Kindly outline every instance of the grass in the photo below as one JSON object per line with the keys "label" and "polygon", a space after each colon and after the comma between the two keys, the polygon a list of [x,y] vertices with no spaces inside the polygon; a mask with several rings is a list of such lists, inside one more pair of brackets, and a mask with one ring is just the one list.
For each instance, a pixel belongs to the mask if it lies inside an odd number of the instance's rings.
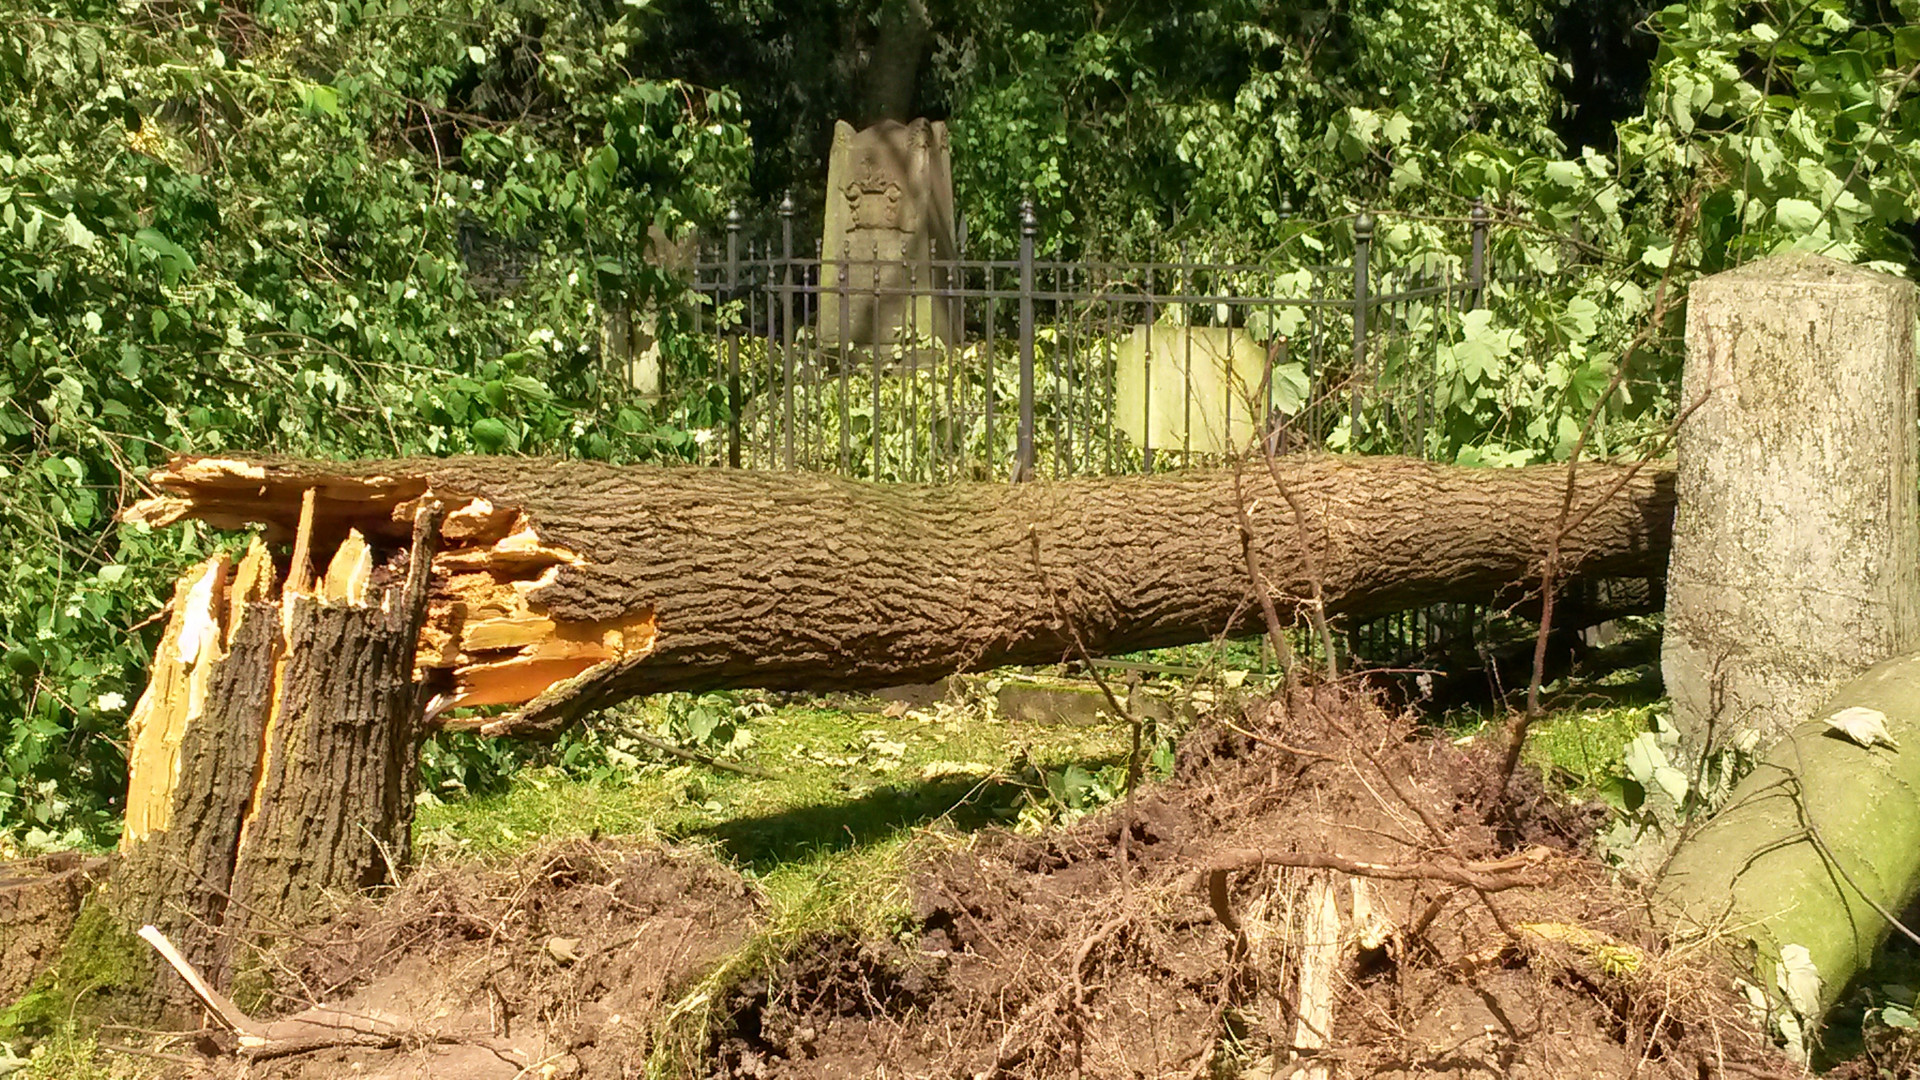
{"label": "grass", "polygon": [[1121,725],[1061,726],[1016,723],[948,705],[908,712],[869,698],[827,708],[813,702],[782,707],[744,722],[753,742],[743,761],[773,778],[738,775],[691,763],[649,763],[582,776],[553,766],[524,769],[500,792],[464,798],[423,801],[416,818],[416,844],[423,858],[506,858],[535,845],[569,837],[618,834],[712,843],[721,855],[756,875],[885,842],[942,820],[963,831],[1011,819],[1042,788],[1043,774],[1075,765],[1107,764],[1123,758],[1129,739]]}

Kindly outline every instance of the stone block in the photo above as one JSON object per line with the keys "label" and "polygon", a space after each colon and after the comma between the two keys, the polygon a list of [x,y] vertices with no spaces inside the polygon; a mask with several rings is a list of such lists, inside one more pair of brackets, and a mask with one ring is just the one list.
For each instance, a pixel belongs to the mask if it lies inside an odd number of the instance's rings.
{"label": "stone block", "polygon": [[1245,330],[1221,327],[1186,327],[1175,325],[1140,326],[1120,345],[1117,355],[1116,406],[1119,427],[1135,445],[1170,451],[1190,448],[1194,453],[1235,454],[1249,445],[1258,433],[1266,411],[1260,402],[1268,351]]}
{"label": "stone block", "polygon": [[1769,743],[1809,715],[1835,687],[1878,662],[1920,647],[1920,499],[1916,466],[1915,290],[1904,280],[1820,257],[1791,255],[1761,261],[1696,282],[1689,299],[1682,403],[1705,399],[1678,434],[1678,503],[1669,570],[1662,664],[1676,722],[1689,752],[1698,755],[1749,729]]}

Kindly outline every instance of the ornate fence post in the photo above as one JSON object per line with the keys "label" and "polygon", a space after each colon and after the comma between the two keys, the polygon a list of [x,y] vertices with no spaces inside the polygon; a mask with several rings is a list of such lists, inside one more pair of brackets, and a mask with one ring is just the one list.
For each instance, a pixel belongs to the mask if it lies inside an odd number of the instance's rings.
{"label": "ornate fence post", "polygon": [[1019,339],[1020,391],[1018,429],[1013,480],[1018,481],[1032,480],[1035,467],[1034,428],[1034,244],[1037,231],[1037,220],[1032,200],[1023,200],[1020,207],[1019,294]]}
{"label": "ornate fence post", "polygon": [[[739,469],[741,463],[741,416],[742,410],[739,357],[740,318],[730,315],[726,327],[728,367],[728,466]],[[743,225],[743,217],[737,205],[730,209],[727,218],[727,238],[726,302],[730,304],[738,299],[739,240]]]}
{"label": "ornate fence post", "polygon": [[1367,351],[1368,319],[1370,303],[1369,290],[1370,249],[1376,220],[1370,212],[1362,211],[1354,220],[1355,249],[1352,266],[1353,283],[1352,312],[1353,334],[1351,367],[1349,377],[1352,381],[1349,438],[1358,437]]}
{"label": "ornate fence post", "polygon": [[779,207],[782,234],[781,261],[781,327],[780,332],[783,379],[782,389],[783,463],[787,469],[795,468],[794,402],[793,398],[795,373],[793,346],[795,337],[793,311],[795,276],[793,249],[793,221],[795,213],[794,202],[790,193],[783,197]]}
{"label": "ornate fence post", "polygon": [[1483,306],[1486,281],[1486,264],[1488,229],[1490,214],[1483,197],[1476,197],[1471,212],[1471,249],[1469,269],[1468,311],[1476,310]]}

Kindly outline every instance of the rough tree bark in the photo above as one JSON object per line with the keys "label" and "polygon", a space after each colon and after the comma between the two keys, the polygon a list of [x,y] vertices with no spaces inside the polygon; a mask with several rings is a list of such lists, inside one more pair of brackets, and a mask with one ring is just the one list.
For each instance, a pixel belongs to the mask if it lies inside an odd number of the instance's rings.
{"label": "rough tree bark", "polygon": [[[296,542],[280,589],[272,555],[258,538],[236,567],[224,554],[195,567],[179,581],[149,684],[131,719],[129,792],[121,861],[107,885],[107,898],[127,929],[154,923],[218,988],[228,986],[249,942],[302,921],[324,891],[362,889],[382,882],[408,855],[422,703],[413,678],[438,526],[438,507],[424,501],[415,508],[405,546],[381,550],[355,534],[336,544],[323,576],[314,576],[310,562],[313,501],[297,497]],[[170,969],[157,967],[159,1001],[185,1004],[187,988]]]}
{"label": "rough tree bark", "polygon": [[[163,492],[131,515],[156,526],[192,516],[222,527],[264,524],[270,539],[296,532],[303,492],[315,492],[313,542],[320,551],[354,530],[376,542],[399,543],[423,500],[446,505],[445,546],[435,557],[419,667],[435,695],[431,717],[467,705],[522,705],[512,715],[459,722],[493,734],[550,733],[587,711],[639,693],[736,687],[843,690],[929,681],[961,670],[1062,661],[1077,651],[1062,612],[1095,655],[1202,641],[1249,623],[1252,611],[1232,473],[1188,474],[1023,485],[879,486],[815,476],[490,458],[328,464],[296,460],[179,458],[152,478]],[[1544,531],[1558,519],[1564,469],[1472,470],[1397,459],[1298,458],[1280,462],[1277,480],[1262,468],[1241,476],[1260,561],[1284,607],[1298,613],[1317,581],[1329,614],[1365,617],[1442,601],[1490,598],[1535,573]],[[1645,468],[1614,491],[1622,473],[1603,467],[1584,471],[1574,512],[1585,521],[1568,543],[1581,575],[1656,578],[1663,573],[1673,510],[1671,472]]]}

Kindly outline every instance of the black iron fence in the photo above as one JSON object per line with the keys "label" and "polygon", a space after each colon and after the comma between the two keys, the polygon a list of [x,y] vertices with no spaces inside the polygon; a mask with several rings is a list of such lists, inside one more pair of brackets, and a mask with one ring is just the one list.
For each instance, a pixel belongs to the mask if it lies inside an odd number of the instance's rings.
{"label": "black iron fence", "polygon": [[[987,480],[1116,473],[1223,462],[1263,441],[1275,452],[1344,444],[1428,457],[1446,449],[1437,432],[1440,347],[1459,338],[1460,316],[1547,280],[1536,267],[1497,265],[1490,243],[1491,215],[1476,201],[1458,250],[1393,264],[1376,253],[1376,221],[1365,212],[1353,219],[1352,256],[1346,262],[1293,265],[1209,263],[1186,258],[1141,262],[1066,259],[1043,251],[1033,207],[1023,205],[1016,257],[961,258],[905,258],[796,242],[797,217],[789,201],[772,229],[754,229],[736,212],[719,242],[698,250],[688,269],[699,306],[691,335],[703,362],[686,366],[702,387],[662,387],[670,395],[701,388],[721,406],[699,452],[708,465],[823,471],[885,481]],[[1340,645],[1352,661],[1403,668],[1472,666],[1474,652],[1490,667],[1503,616],[1488,604],[1446,604],[1346,627]]]}
{"label": "black iron fence", "polygon": [[1277,451],[1342,442],[1425,456],[1436,451],[1436,348],[1458,335],[1457,315],[1485,305],[1495,279],[1512,283],[1489,259],[1490,214],[1476,202],[1459,255],[1428,255],[1395,267],[1376,255],[1375,220],[1364,212],[1353,222],[1353,256],[1341,265],[1216,264],[1177,258],[1153,262],[1067,260],[1042,252],[1033,207],[1023,205],[1018,255],[1010,259],[914,259],[796,244],[792,204],[783,205],[775,229],[751,231],[736,212],[719,243],[701,251],[691,265],[692,290],[703,300],[696,328],[724,385],[723,430],[703,446],[711,464],[829,471],[881,480],[933,481],[1115,473],[1219,461],[1264,439]]}

